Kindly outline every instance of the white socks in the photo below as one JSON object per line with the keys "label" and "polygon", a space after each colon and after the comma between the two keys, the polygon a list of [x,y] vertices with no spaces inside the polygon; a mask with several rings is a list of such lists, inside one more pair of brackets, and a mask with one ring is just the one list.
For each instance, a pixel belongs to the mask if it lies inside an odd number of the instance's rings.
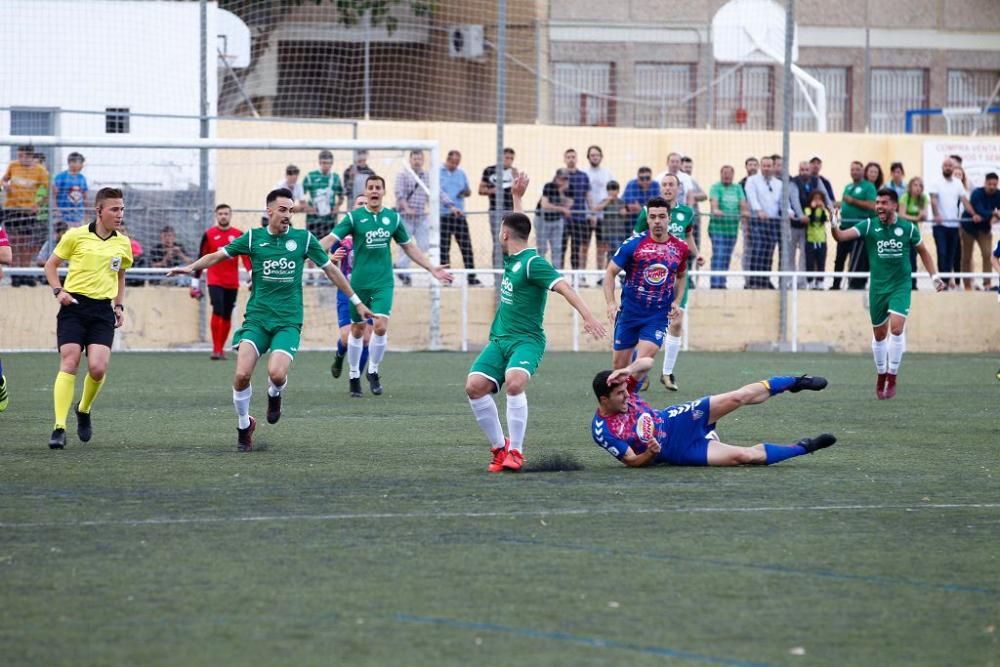
{"label": "white socks", "polygon": [[528,405],[525,393],[514,395],[507,395],[506,406],[506,410],[507,422],[511,440],[510,450],[522,451],[528,416]]}
{"label": "white socks", "polygon": [[348,349],[347,353],[349,366],[349,378],[360,378],[360,363],[363,350],[363,338],[359,337],[355,338],[352,332],[348,337]]}
{"label": "white socks", "polygon": [[252,386],[248,386],[244,391],[233,389],[233,401],[238,417],[238,428],[243,429],[248,428],[250,424],[249,409],[252,393]]}
{"label": "white socks", "polygon": [[267,392],[268,396],[273,397],[281,396],[286,388],[288,383],[287,377],[283,384],[280,387],[274,384],[270,377],[268,379],[268,385]]}
{"label": "white socks", "polygon": [[498,413],[498,409],[492,396],[488,394],[478,399],[469,399],[469,403],[478,424],[488,439],[492,448],[501,448],[505,446],[505,441]]}
{"label": "white socks", "polygon": [[888,347],[888,372],[894,375],[898,374],[898,371],[905,348],[905,331],[902,335],[897,336],[890,333]]}
{"label": "white socks", "polygon": [[387,345],[387,334],[379,335],[374,333],[370,341],[369,349],[368,373],[378,373],[380,364],[384,356]]}
{"label": "white socks", "polygon": [[662,371],[663,375],[668,375],[672,373],[679,353],[682,340],[681,337],[673,336],[668,333],[665,338],[665,347]]}
{"label": "white socks", "polygon": [[876,369],[877,373],[881,375],[887,373],[888,359],[887,353],[888,349],[888,343],[886,339],[879,341],[873,337],[871,345]]}

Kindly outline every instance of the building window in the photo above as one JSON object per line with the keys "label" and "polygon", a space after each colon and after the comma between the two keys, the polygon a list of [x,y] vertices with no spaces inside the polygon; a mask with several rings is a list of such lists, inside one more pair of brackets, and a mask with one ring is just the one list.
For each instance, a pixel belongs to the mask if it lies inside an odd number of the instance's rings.
{"label": "building window", "polygon": [[724,129],[767,130],[774,128],[774,88],[773,67],[766,65],[744,65],[734,70],[732,64],[718,64],[716,76],[724,76],[715,86],[715,101],[713,115],[713,127]]}
{"label": "building window", "polygon": [[[871,68],[871,122],[870,131],[874,133],[904,133],[906,111],[913,109],[922,109],[928,107],[928,78],[926,69],[880,68]],[[914,132],[927,133],[927,120],[925,116],[919,116],[914,119]]]}
{"label": "building window", "polygon": [[640,127],[674,127],[689,128],[695,126],[695,98],[691,95],[695,64],[645,63],[637,63],[635,67],[635,85],[633,97],[637,100],[635,108],[635,126]]}
{"label": "building window", "polygon": [[[843,67],[803,67],[806,72],[825,86],[827,101],[827,131],[832,132],[851,132],[851,122],[850,69]],[[793,116],[793,129],[797,131],[816,131],[816,120],[797,82],[795,88],[795,102]]]}
{"label": "building window", "polygon": [[[984,70],[948,70],[948,107],[982,108],[991,102],[993,107],[1000,107],[1000,102],[990,99],[1000,77],[1000,72]],[[951,116],[948,121],[948,131],[953,134],[970,135],[975,129],[980,134],[1000,134],[1000,114],[994,113],[979,117],[972,115]]]}
{"label": "building window", "polygon": [[603,126],[614,126],[616,109],[613,98],[615,91],[615,69],[613,63],[582,63],[554,62],[553,67],[554,78],[553,93],[553,109],[554,123],[562,125]]}
{"label": "building window", "polygon": [[106,107],[105,122],[106,128],[105,130],[107,134],[120,134],[129,133],[130,129],[130,117],[129,108],[115,107]]}

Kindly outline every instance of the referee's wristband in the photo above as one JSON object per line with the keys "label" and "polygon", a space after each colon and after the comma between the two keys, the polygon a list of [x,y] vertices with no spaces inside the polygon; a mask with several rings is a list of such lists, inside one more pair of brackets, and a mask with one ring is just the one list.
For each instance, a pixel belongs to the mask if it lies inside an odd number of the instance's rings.
{"label": "referee's wristband", "polygon": [[356,306],[361,305],[362,302],[359,296],[356,293],[351,296],[349,300],[352,304]]}

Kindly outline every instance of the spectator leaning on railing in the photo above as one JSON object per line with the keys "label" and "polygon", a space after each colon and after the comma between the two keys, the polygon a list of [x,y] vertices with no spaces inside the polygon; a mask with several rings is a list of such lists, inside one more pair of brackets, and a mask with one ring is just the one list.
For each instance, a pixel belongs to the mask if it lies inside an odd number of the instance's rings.
{"label": "spectator leaning on railing", "polygon": [[[34,147],[30,145],[22,145],[17,148],[17,159],[9,164],[3,176],[0,180],[0,185],[6,193],[3,212],[3,223],[7,232],[12,250],[14,266],[28,266],[44,233],[40,233],[37,222],[38,208],[36,197],[39,187],[48,185],[49,175],[45,168],[36,163],[34,159]],[[12,278],[12,284],[20,284]]]}
{"label": "spectator leaning on railing", "polygon": [[[853,161],[850,166],[851,181],[844,189],[840,211],[841,224],[843,228],[850,228],[874,216],[876,194],[876,190],[872,182],[864,178],[865,168],[861,162]],[[863,238],[853,237],[838,240],[834,266],[834,271],[839,273],[845,269],[845,262],[850,261],[846,267],[848,271],[860,271],[861,262],[860,258],[865,252]],[[850,278],[848,284],[850,289],[864,289],[865,278]],[[841,288],[841,275],[836,275],[833,280],[832,289],[837,290]],[[863,265],[867,268],[867,262]]]}
{"label": "spectator leaning on railing", "polygon": [[[564,153],[565,171],[568,175],[569,183],[568,197],[572,200],[572,213],[565,227],[563,237],[563,251],[564,255],[569,249],[569,241],[573,241],[570,256],[570,264],[573,269],[584,269],[589,248],[590,227],[588,217],[591,206],[590,193],[590,182],[586,173],[576,167],[578,157],[575,149],[569,148]],[[564,266],[564,261],[559,263]]]}
{"label": "spectator leaning on railing", "polygon": [[598,230],[599,247],[606,247],[606,255],[598,255],[598,263],[607,263],[630,234],[632,227],[626,203],[620,196],[620,186],[617,181],[611,180],[606,183],[607,196],[595,205],[595,209],[602,217]]}
{"label": "spectator leaning on railing", "polygon": [[[452,149],[448,152],[444,163],[440,168],[441,207],[440,226],[440,265],[450,265],[450,255],[451,237],[454,236],[461,252],[464,269],[469,270],[474,269],[474,257],[470,233],[465,213],[465,199],[472,194],[466,172],[459,167],[462,157],[460,151]],[[467,285],[476,286],[481,284],[474,273],[468,273]]]}
{"label": "spectator leaning on railing", "polygon": [[540,226],[536,231],[537,253],[544,258],[546,252],[550,252],[551,262],[555,268],[562,269],[564,231],[572,215],[572,200],[569,195],[569,174],[566,169],[560,168],[556,172],[552,181],[544,185],[542,195],[537,208],[540,212]]}
{"label": "spectator leaning on railing", "polygon": [[[734,167],[725,164],[720,171],[720,181],[710,186],[711,215],[708,230],[712,248],[711,267],[712,271],[728,271],[741,223],[749,219],[749,211],[744,191],[740,184],[734,183]],[[725,289],[727,285],[727,278],[723,276],[711,276],[711,289]]]}
{"label": "spectator leaning on railing", "polygon": [[[963,217],[961,234],[962,246],[962,272],[973,272],[972,252],[974,244],[979,246],[982,260],[982,273],[989,273],[989,259],[992,246],[992,224],[1000,221],[1000,191],[998,191],[998,175],[994,171],[985,175],[984,186],[974,189],[970,197],[971,209],[966,211],[966,217]],[[985,289],[991,289],[990,279],[986,278],[983,285]],[[972,280],[967,278],[965,282],[966,289],[971,289]]]}
{"label": "spectator leaning on railing", "polygon": [[[918,225],[927,220],[927,211],[930,200],[929,196],[925,193],[923,180],[919,177],[913,177],[908,183],[906,193],[900,198],[897,216]],[[915,273],[917,269],[916,260],[917,254],[915,249],[911,247],[910,258],[911,272]],[[911,290],[917,290],[917,278],[911,278]]]}

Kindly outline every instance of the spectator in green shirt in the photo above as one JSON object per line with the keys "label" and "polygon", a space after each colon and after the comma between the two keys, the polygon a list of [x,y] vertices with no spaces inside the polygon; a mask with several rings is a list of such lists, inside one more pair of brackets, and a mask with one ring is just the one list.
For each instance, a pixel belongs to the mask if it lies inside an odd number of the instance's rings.
{"label": "spectator in green shirt", "polygon": [[306,219],[307,229],[318,238],[322,238],[329,234],[334,225],[336,216],[344,200],[344,192],[340,178],[332,169],[334,160],[332,152],[328,150],[323,150],[318,155],[319,169],[309,172],[302,183],[302,187],[308,202],[305,208],[307,215]]}
{"label": "spectator in green shirt", "polygon": [[[864,178],[866,168],[860,161],[853,161],[850,167],[851,182],[844,189],[840,210],[841,228],[846,229],[852,227],[874,216],[876,189],[872,182]],[[859,271],[860,256],[865,255],[863,239],[858,238],[838,242],[834,265],[834,272],[843,272],[849,256],[851,260],[846,268],[850,271]],[[848,281],[850,289],[864,289],[865,278],[853,278]],[[841,285],[840,275],[834,277],[832,289],[839,290]]]}
{"label": "spectator in green shirt", "polygon": [[[709,194],[712,214],[708,230],[712,246],[711,271],[729,271],[731,258],[738,234],[740,223],[748,220],[749,212],[745,194],[742,186],[738,183],[734,183],[734,167],[725,164],[720,171],[720,181],[712,185]],[[727,281],[725,276],[713,276],[711,276],[711,289],[725,289]]]}

